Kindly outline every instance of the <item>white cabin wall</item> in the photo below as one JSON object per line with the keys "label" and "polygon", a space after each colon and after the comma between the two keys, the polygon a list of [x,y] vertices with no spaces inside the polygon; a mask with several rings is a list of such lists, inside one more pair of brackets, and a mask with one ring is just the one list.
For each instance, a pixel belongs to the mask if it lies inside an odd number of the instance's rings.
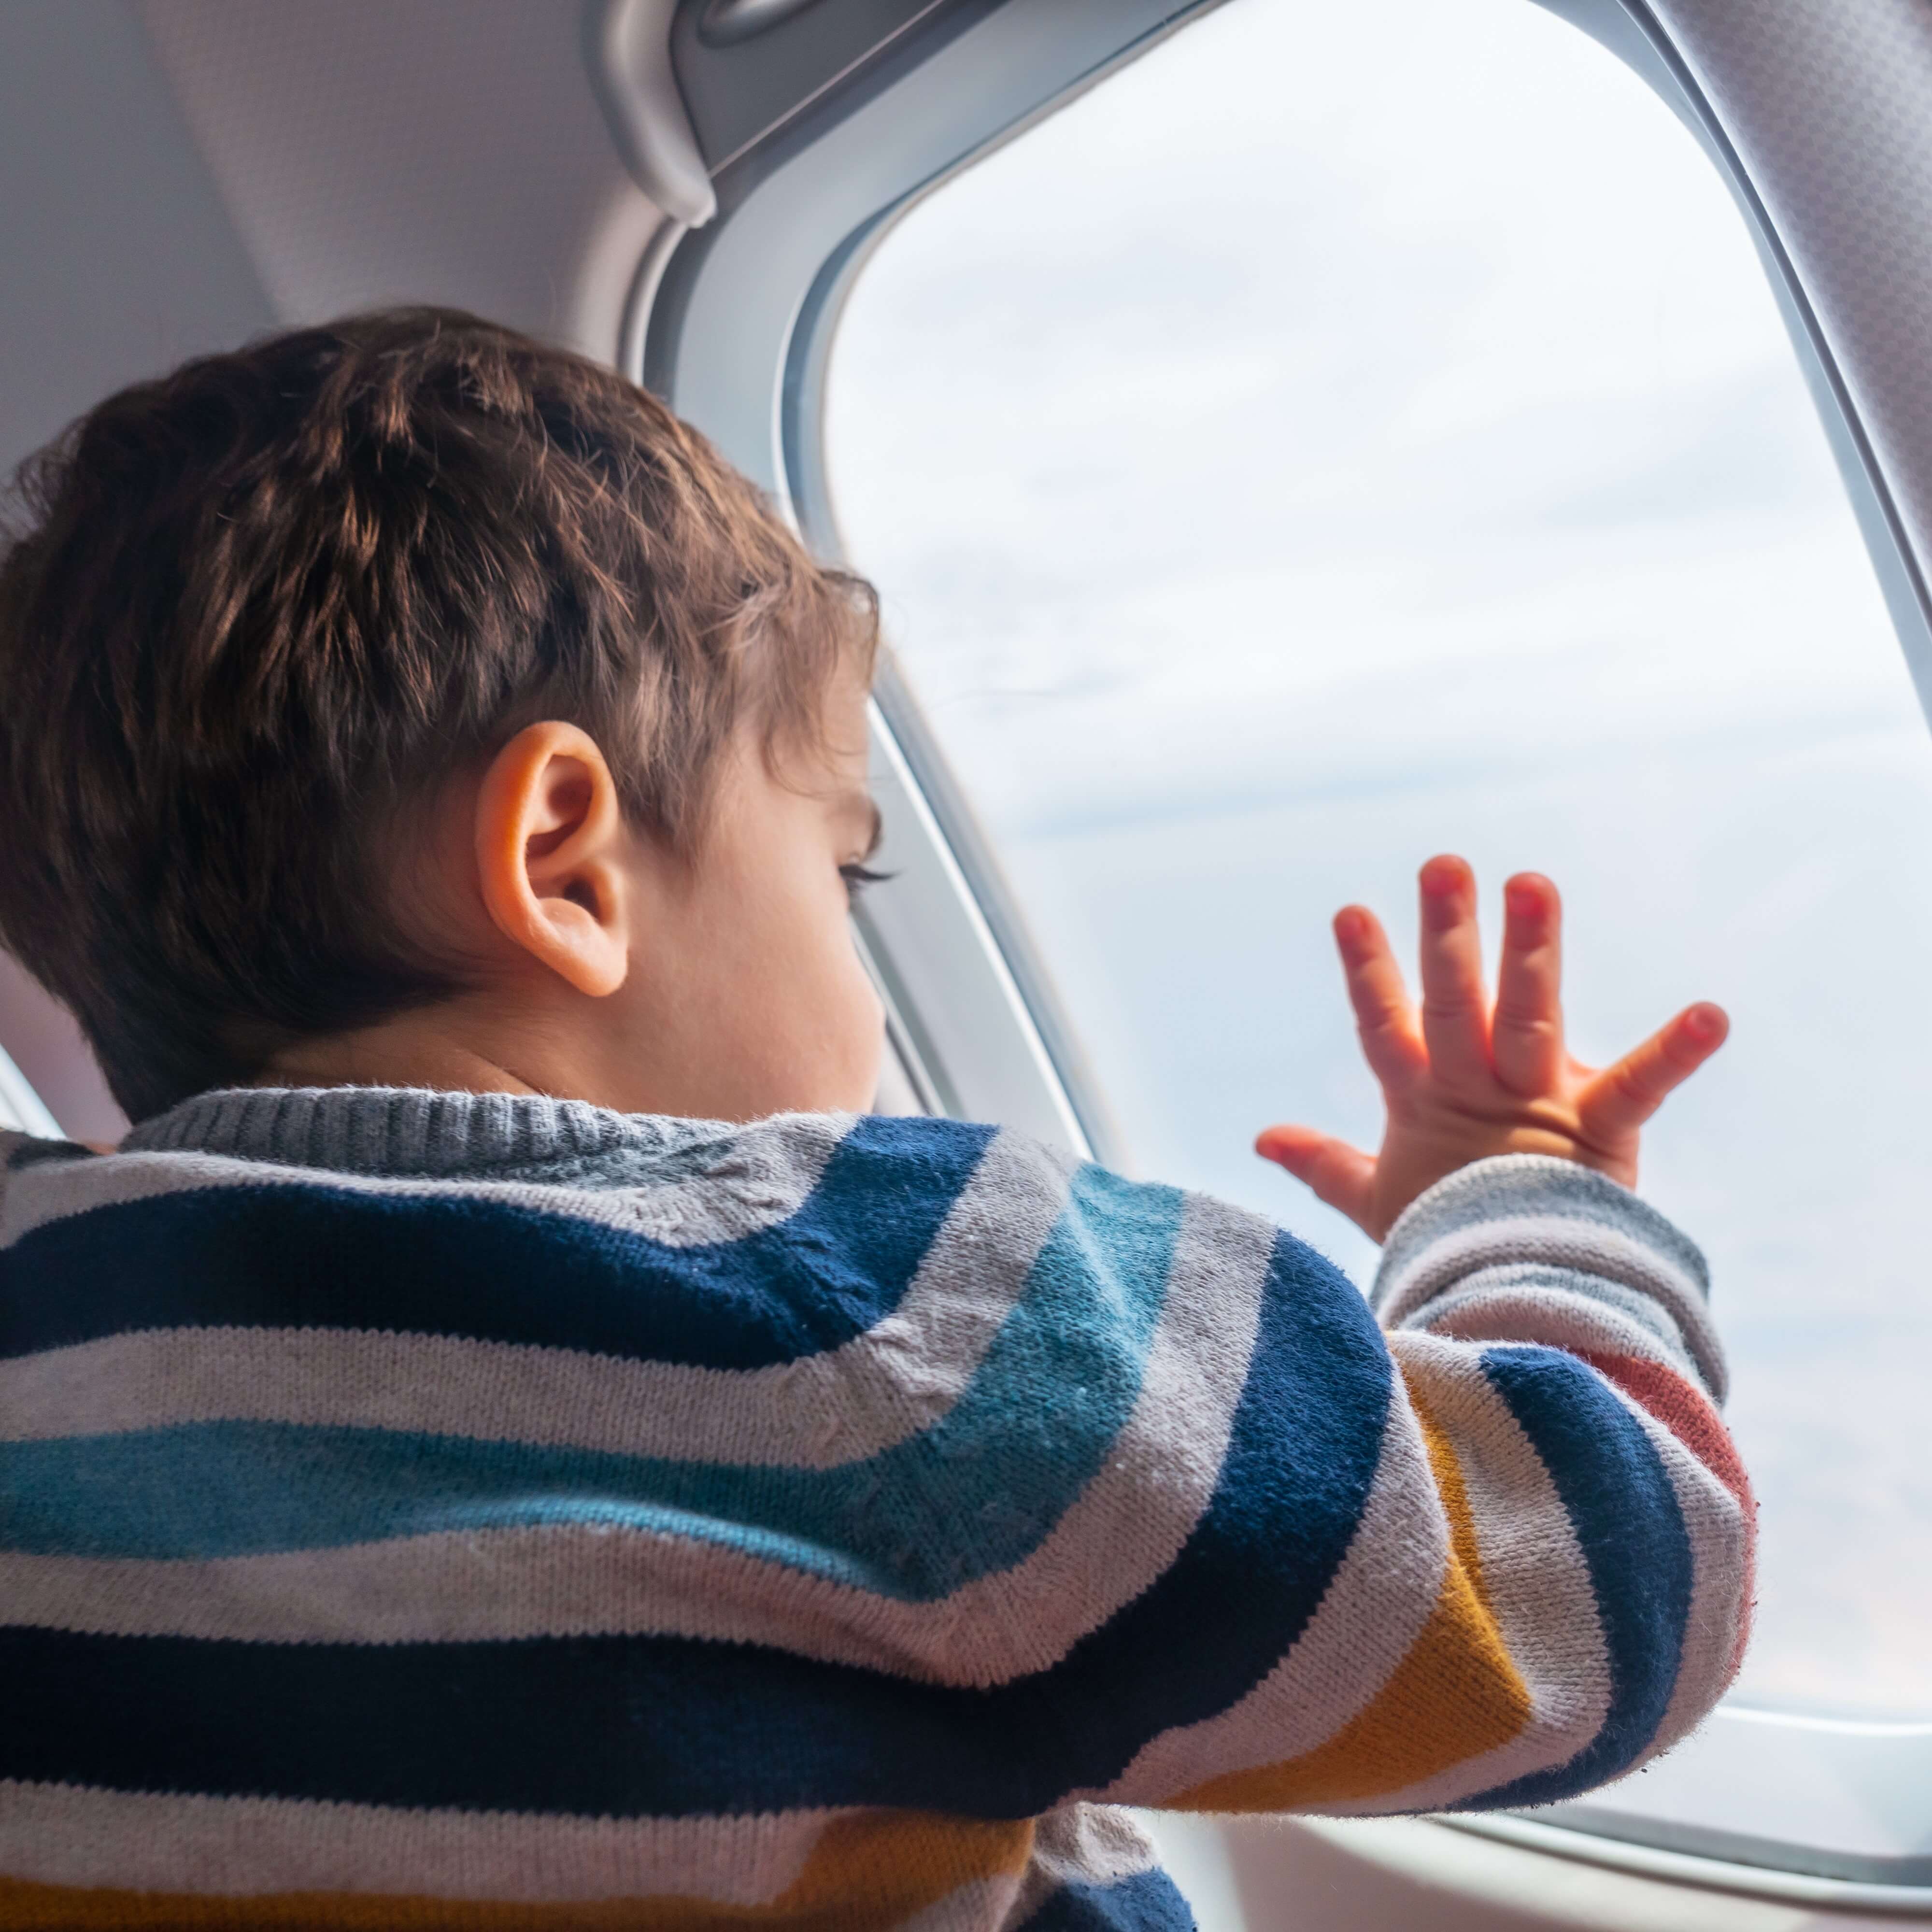
{"label": "white cabin wall", "polygon": [[322,8],[263,7],[256,0],[133,0],[170,82],[281,320],[310,321],[373,305],[416,300],[464,307],[610,361],[615,356],[624,300],[640,254],[661,217],[624,171],[591,89],[581,47],[581,8],[571,0],[337,0]]}

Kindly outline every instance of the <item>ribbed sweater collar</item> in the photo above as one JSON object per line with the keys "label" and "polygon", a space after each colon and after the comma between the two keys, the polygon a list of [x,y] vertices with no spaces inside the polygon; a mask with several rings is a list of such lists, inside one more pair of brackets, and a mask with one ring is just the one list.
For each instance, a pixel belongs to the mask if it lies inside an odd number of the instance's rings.
{"label": "ribbed sweater collar", "polygon": [[582,1102],[523,1094],[346,1087],[325,1088],[217,1090],[196,1096],[134,1128],[121,1144],[124,1151],[197,1152],[372,1174],[441,1174],[577,1161],[626,1148],[659,1151],[721,1130],[714,1124],[615,1112]]}

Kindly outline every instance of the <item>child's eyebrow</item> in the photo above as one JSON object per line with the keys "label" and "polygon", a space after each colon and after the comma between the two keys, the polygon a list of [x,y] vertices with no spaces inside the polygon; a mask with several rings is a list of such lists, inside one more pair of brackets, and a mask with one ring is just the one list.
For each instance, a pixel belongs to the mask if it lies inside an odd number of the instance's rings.
{"label": "child's eyebrow", "polygon": [[862,856],[867,860],[875,856],[883,840],[884,831],[882,814],[875,801],[867,796],[863,800],[870,826],[869,836]]}

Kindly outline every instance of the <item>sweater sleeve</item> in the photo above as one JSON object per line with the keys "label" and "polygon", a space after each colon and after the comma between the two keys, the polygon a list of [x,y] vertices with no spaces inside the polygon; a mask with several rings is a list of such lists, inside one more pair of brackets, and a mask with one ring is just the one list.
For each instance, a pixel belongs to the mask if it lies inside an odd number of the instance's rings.
{"label": "sweater sleeve", "polygon": [[[1736,1672],[1748,1627],[1753,1510],[1743,1472],[1718,1414],[1724,1364],[1708,1316],[1702,1257],[1671,1225],[1613,1181],[1559,1160],[1513,1156],[1462,1168],[1414,1202],[1390,1233],[1368,1310],[1333,1269],[1286,1234],[1270,1241],[1252,1318],[1239,1304],[1234,1255],[1257,1232],[1231,1210],[1200,1208],[1174,1259],[1172,1290],[1217,1306],[1221,1332],[1194,1345],[1241,1356],[1240,1388],[1216,1436],[1204,1369],[1169,1418],[1179,1468],[1210,1444],[1219,1449],[1211,1488],[1167,1570],[1120,1621],[1177,1596],[1186,1607],[1162,1620],[1172,1646],[1120,1695],[1143,1712],[1146,1738],[1100,1796],[1179,1809],[1364,1813],[1532,1805],[1565,1798],[1625,1772],[1696,1725]],[[1211,1253],[1219,1293],[1192,1278]]]}
{"label": "sweater sleeve", "polygon": [[[1194,1810],[1367,1813],[1530,1805],[1570,1796],[1627,1772],[1696,1725],[1735,1672],[1748,1624],[1752,1520],[1748,1488],[1718,1412],[1724,1375],[1699,1251],[1627,1190],[1570,1162],[1512,1156],[1461,1169],[1412,1204],[1391,1233],[1371,1298],[1292,1235],[1226,1204],[1081,1168],[1034,1218],[1051,1229],[956,1403],[929,1435],[922,1459],[927,1588],[945,1602],[920,1619],[919,1676],[980,1686],[978,1702],[955,1711],[965,1808],[1036,1812],[1070,1797]],[[1009,1246],[1025,1217],[1012,1214],[992,1245]]]}

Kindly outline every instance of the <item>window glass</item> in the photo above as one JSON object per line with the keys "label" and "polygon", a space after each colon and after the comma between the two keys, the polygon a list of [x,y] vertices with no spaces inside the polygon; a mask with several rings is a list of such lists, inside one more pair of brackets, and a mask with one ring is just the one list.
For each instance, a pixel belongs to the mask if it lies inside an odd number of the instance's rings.
{"label": "window glass", "polygon": [[1600,48],[1528,0],[1234,0],[928,197],[880,245],[842,320],[830,379],[826,455],[847,550],[880,584],[902,664],[990,835],[1139,1168],[1264,1208],[1367,1278],[1373,1250],[1247,1149],[1258,1125],[1302,1119],[1373,1142],[1377,1105],[1355,1051],[1325,926],[1337,904],[1367,898],[1410,946],[1414,868],[1442,848],[1477,862],[1491,914],[1508,870],[1545,869],[1568,895],[1571,1021],[1580,1052],[1606,1058],[1694,997],[1729,1006],[1734,1039],[1649,1134],[1645,1190],[1707,1247],[1736,1365],[1732,1416],[1764,1498],[1761,1620],[1742,1694],[1760,1703],[1931,1715],[1932,1471],[1915,1425],[1932,1324],[1922,1250],[1932,1036],[1920,1021],[1932,933],[1932,744],[1748,235],[1712,167],[1666,109]]}

